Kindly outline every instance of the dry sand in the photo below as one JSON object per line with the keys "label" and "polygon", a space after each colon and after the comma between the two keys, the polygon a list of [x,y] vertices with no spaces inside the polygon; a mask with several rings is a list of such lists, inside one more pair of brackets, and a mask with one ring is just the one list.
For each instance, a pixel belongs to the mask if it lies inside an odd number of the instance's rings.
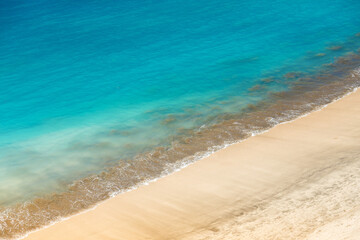
{"label": "dry sand", "polygon": [[289,123],[279,125],[267,132],[221,150],[175,173],[133,191],[119,195],[101,204],[95,209],[73,217],[42,230],[30,234],[26,239],[37,240],[88,240],[127,239],[131,240],[144,239],[288,239],[360,239],[360,90],[318,111]]}

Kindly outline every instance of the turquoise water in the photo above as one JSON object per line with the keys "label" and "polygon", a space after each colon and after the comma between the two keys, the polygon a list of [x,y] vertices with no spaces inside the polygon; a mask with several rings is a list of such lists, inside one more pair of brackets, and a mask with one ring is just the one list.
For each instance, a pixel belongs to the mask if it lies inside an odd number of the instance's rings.
{"label": "turquoise water", "polygon": [[7,206],[56,192],[65,191],[68,185],[74,181],[100,172],[125,160],[129,161],[140,153],[144,153],[160,146],[170,146],[173,139],[180,135],[217,123],[219,115],[239,113],[250,104],[254,104],[266,98],[270,92],[287,90],[289,85],[282,81],[270,82],[263,91],[251,91],[266,77],[279,77],[289,72],[298,71],[309,74],[318,71],[323,64],[334,62],[336,58],[357,49],[360,44],[355,34],[360,31],[360,1],[350,0],[291,1],[287,0],[265,1],[206,0],[192,1],[161,0],[157,1],[82,1],[16,0],[18,1],[0,1],[0,205]]}

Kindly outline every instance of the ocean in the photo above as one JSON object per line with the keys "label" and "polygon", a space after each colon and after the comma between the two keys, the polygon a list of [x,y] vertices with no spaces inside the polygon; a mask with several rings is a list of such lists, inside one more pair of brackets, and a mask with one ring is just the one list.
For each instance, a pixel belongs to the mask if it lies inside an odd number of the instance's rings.
{"label": "ocean", "polygon": [[15,237],[90,207],[103,200],[179,169],[209,153],[234,142],[238,141],[326,104],[359,86],[358,78],[351,76],[350,72],[360,66],[359,50],[360,46],[360,1],[350,0],[287,1],[241,0],[180,1],[176,0],[84,1],[17,0],[0,1],[0,237]]}

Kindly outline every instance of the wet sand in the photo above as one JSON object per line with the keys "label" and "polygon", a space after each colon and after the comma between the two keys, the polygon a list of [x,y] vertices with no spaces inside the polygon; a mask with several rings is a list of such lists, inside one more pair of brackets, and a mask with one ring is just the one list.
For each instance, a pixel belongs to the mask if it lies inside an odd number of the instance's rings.
{"label": "wet sand", "polygon": [[38,240],[47,239],[88,240],[127,239],[249,239],[331,239],[356,239],[360,232],[360,165],[360,92],[358,91],[330,105],[323,109],[289,123],[278,125],[267,132],[221,150],[179,171],[150,184],[117,196],[100,204],[97,208],[75,216],[29,235],[26,239]]}

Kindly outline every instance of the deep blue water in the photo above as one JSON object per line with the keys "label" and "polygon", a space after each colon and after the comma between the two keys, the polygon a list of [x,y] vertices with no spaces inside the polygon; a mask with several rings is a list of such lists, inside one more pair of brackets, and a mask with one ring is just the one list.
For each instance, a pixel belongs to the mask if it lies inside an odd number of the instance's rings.
{"label": "deep blue water", "polygon": [[[63,189],[64,185],[114,164],[120,159],[129,158],[158,146],[169,144],[169,136],[179,134],[180,129],[191,129],[210,123],[211,116],[237,112],[249,103],[256,102],[264,98],[264,94],[249,94],[249,89],[263,77],[280,75],[290,71],[310,72],[359,46],[350,38],[360,31],[360,1],[354,0],[277,0],[273,1],[257,0],[212,0],[184,1],[168,0],[148,1],[144,0],[120,1],[83,1],[17,0],[19,1],[0,1],[0,204],[8,204]],[[274,84],[267,91],[287,89],[285,85]],[[335,52],[327,48],[339,45],[343,47]],[[325,56],[316,57],[319,52]]]}

